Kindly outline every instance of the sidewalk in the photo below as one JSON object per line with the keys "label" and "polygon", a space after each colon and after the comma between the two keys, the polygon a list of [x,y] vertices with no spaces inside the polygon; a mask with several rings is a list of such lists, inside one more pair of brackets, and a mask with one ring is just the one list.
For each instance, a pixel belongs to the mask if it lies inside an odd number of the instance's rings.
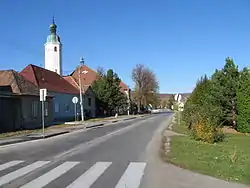
{"label": "sidewalk", "polygon": [[33,140],[47,138],[72,132],[83,129],[88,129],[105,125],[122,121],[131,120],[136,118],[140,118],[145,116],[143,115],[138,115],[136,116],[133,115],[129,116],[122,116],[105,120],[102,120],[94,122],[88,122],[75,124],[75,122],[66,122],[65,124],[65,128],[64,126],[56,127],[58,125],[53,126],[53,125],[46,129],[45,130],[45,134],[43,138],[43,135],[42,130],[38,132],[39,131],[34,131],[33,133],[23,134],[17,136],[13,136],[0,138],[0,146],[18,143]]}

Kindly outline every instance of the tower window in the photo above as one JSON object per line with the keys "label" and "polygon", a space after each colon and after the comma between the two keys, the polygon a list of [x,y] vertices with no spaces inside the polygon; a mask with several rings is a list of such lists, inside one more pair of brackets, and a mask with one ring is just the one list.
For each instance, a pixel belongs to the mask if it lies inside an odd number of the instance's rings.
{"label": "tower window", "polygon": [[55,45],[54,50],[54,52],[57,52],[57,47]]}

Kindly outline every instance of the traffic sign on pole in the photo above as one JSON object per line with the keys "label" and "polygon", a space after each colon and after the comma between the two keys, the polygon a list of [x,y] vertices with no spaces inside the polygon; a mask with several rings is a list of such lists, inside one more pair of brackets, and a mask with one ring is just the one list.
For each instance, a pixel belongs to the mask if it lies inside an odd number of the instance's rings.
{"label": "traffic sign on pole", "polygon": [[42,125],[43,135],[43,139],[45,136],[45,132],[44,125],[45,127],[44,123],[45,125],[44,113],[45,109],[44,108],[44,101],[46,101],[47,91],[47,89],[40,89],[40,100],[42,103]]}
{"label": "traffic sign on pole", "polygon": [[40,101],[46,101],[47,91],[47,89],[40,89]]}
{"label": "traffic sign on pole", "polygon": [[75,112],[75,123],[76,125],[77,115],[77,105],[76,105],[78,102],[78,98],[77,97],[73,97],[72,100],[73,104],[74,102]]}
{"label": "traffic sign on pole", "polygon": [[182,97],[182,96],[178,93],[174,96],[175,100],[176,101],[180,102]]}
{"label": "traffic sign on pole", "polygon": [[78,98],[77,97],[73,97],[72,100],[72,101],[74,104],[78,103]]}

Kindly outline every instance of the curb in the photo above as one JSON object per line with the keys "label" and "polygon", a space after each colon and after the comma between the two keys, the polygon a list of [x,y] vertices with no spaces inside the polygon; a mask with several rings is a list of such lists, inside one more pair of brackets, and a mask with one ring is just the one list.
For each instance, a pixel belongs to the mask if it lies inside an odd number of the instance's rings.
{"label": "curb", "polygon": [[104,125],[106,123],[101,123],[99,124],[87,126],[85,127],[88,128],[99,127]]}
{"label": "curb", "polygon": [[139,117],[133,117],[124,119],[122,120],[125,121],[138,118]]}
{"label": "curb", "polygon": [[[8,141],[1,143],[0,142],[0,146],[4,146],[13,144],[25,142],[33,140],[36,140],[43,139],[43,136],[36,137],[28,136],[26,137],[28,138],[24,138],[19,140],[18,139],[16,140]],[[54,134],[45,135],[44,139],[45,138],[48,138],[64,134],[71,132],[69,131],[61,131],[63,132],[52,133]]]}
{"label": "curb", "polygon": [[21,140],[16,140],[8,141],[1,143],[0,142],[0,146],[3,146],[13,144],[24,142],[32,140],[30,139],[23,139]]}
{"label": "curb", "polygon": [[[58,132],[50,134],[44,136],[44,138],[48,138],[56,136],[63,134],[69,133],[71,131],[60,131],[62,132]],[[30,136],[27,137],[33,140],[36,139],[43,139],[43,136],[41,135],[37,136],[33,135],[35,136],[30,135]]]}

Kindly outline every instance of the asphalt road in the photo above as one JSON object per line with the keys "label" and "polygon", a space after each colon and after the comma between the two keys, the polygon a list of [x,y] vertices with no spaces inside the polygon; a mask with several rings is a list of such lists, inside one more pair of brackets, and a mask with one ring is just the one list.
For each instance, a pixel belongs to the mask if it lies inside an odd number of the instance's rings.
{"label": "asphalt road", "polygon": [[85,131],[80,131],[43,140],[37,140],[5,147],[0,147],[0,187],[12,187],[37,188],[44,187],[49,188],[62,187],[83,188],[144,188],[142,181],[150,181],[148,176],[145,175],[147,171],[148,146],[158,128],[171,118],[171,113],[162,113],[110,125],[103,127],[95,128]]}

